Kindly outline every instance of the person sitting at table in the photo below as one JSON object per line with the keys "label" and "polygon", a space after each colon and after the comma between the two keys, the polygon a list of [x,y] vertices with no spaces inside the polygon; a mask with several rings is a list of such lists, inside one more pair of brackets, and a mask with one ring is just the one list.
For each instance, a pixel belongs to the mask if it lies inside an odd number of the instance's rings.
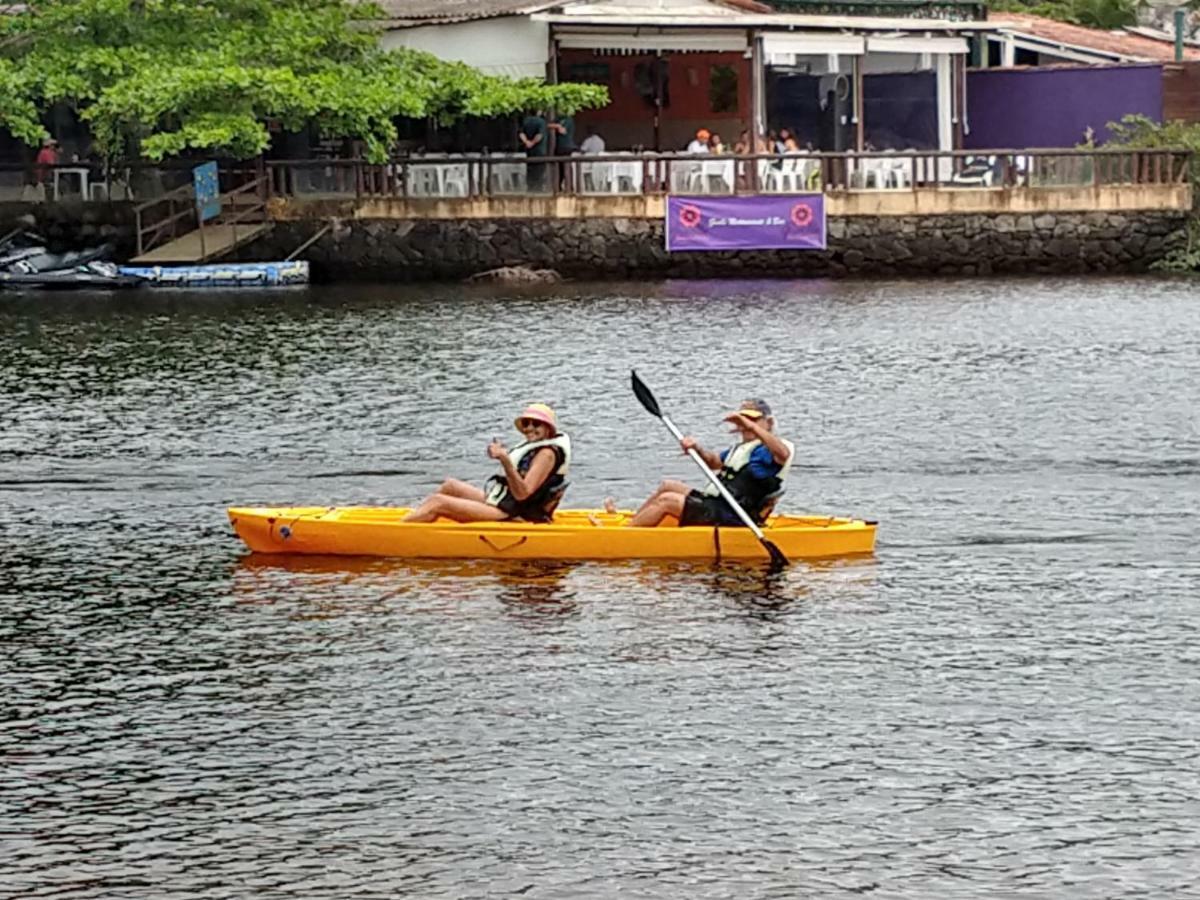
{"label": "person sitting at table", "polygon": [[727,152],[725,147],[719,134],[713,131],[708,142],[708,153],[715,155],[722,155]]}
{"label": "person sitting at table", "polygon": [[787,128],[781,128],[779,135],[778,152],[783,154],[799,152],[800,148],[792,131]]}
{"label": "person sitting at table", "polygon": [[604,153],[606,149],[606,145],[604,140],[598,133],[596,126],[589,126],[587,130],[587,136],[580,146],[581,152],[586,155],[600,155]]}
{"label": "person sitting at table", "polygon": [[711,135],[709,131],[705,128],[701,128],[697,130],[695,137],[687,146],[686,152],[692,154],[705,154],[709,153],[709,142]]}
{"label": "person sitting at table", "polygon": [[738,141],[734,144],[733,152],[738,155],[745,155],[751,152],[750,130],[744,129],[740,133]]}
{"label": "person sitting at table", "polygon": [[565,489],[571,458],[571,444],[569,436],[559,431],[555,412],[547,404],[535,403],[525,408],[513,422],[525,440],[510,451],[497,439],[487,447],[487,455],[501,464],[502,473],[489,479],[485,490],[451,477],[401,521],[424,523],[436,521],[439,517],[459,522],[519,520],[535,523],[549,523]]}

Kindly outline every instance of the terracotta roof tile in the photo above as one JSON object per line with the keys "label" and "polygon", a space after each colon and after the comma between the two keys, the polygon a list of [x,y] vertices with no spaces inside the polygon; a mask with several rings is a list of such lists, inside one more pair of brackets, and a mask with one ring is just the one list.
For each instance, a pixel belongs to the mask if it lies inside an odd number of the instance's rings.
{"label": "terracotta roof tile", "polygon": [[440,20],[450,22],[532,13],[573,1],[571,0],[485,0],[375,0],[377,6],[381,8],[386,19],[413,21]]}
{"label": "terracotta roof tile", "polygon": [[[987,23],[1045,40],[1119,55],[1131,59],[1165,62],[1174,61],[1174,44],[1120,31],[1109,31],[1066,23],[1044,17],[1029,14],[996,12],[988,15]],[[1188,60],[1200,60],[1200,49],[1185,47],[1184,58]]]}

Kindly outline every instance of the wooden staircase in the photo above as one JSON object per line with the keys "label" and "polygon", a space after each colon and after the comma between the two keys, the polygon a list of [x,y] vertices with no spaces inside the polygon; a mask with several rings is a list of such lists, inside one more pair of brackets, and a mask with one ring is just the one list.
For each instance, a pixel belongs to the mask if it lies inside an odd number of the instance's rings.
{"label": "wooden staircase", "polygon": [[270,229],[272,224],[267,217],[265,198],[267,178],[260,177],[220,196],[222,213],[208,222],[200,221],[193,185],[186,185],[136,207],[138,252],[131,265],[196,264],[220,258],[255,239]]}

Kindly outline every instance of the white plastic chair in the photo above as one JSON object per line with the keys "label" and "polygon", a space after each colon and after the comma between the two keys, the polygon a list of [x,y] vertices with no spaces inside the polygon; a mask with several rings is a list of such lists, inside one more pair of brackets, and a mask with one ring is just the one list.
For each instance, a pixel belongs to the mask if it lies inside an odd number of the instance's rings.
{"label": "white plastic chair", "polygon": [[612,190],[613,174],[613,164],[605,162],[581,163],[582,192],[594,194],[608,193]]}
{"label": "white plastic chair", "polygon": [[468,166],[467,162],[462,162],[440,166],[441,196],[448,196],[467,197],[469,193],[469,177]]}
{"label": "white plastic chair", "polygon": [[[489,187],[495,192],[504,193],[524,193],[526,188],[526,164],[519,162],[512,163],[506,162],[491,164],[491,179],[492,183]],[[497,152],[490,154],[494,157],[525,157],[525,153],[511,153]]]}
{"label": "white plastic chair", "polygon": [[700,163],[698,168],[689,176],[688,190],[703,193],[715,193],[712,188],[714,179],[721,183],[725,193],[733,193],[734,171],[734,160],[705,160]]}
{"label": "white plastic chair", "polygon": [[780,168],[772,172],[773,180],[778,184],[779,191],[796,193],[805,190],[809,160],[796,154],[790,154],[783,159]]}
{"label": "white plastic chair", "polygon": [[427,197],[436,196],[440,189],[437,166],[429,163],[427,157],[412,157],[408,163],[407,170],[409,181],[407,192],[409,196],[418,197]]}
{"label": "white plastic chair", "polygon": [[755,164],[757,171],[757,179],[760,189],[767,193],[778,189],[778,181],[777,177],[778,173],[772,166],[770,160],[755,160]]}
{"label": "white plastic chair", "polygon": [[625,193],[641,193],[643,189],[643,169],[641,160],[636,158],[633,153],[621,153],[617,155],[630,157],[629,160],[611,163],[611,175],[610,192],[614,194]]}
{"label": "white plastic chair", "polygon": [[888,161],[887,177],[891,187],[899,188],[911,188],[911,168],[908,160],[896,158]]}

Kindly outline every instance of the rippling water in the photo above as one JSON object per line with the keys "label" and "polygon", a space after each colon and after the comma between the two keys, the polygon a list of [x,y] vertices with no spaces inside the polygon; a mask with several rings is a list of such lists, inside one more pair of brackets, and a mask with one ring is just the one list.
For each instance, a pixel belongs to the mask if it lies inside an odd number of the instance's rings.
{"label": "rippling water", "polygon": [[[1192,516],[1200,503],[1200,299],[1189,281],[1062,280],[957,282],[674,282],[661,285],[573,285],[538,294],[358,286],[274,293],[0,297],[0,896],[77,898],[290,897],[973,897],[1200,897],[1200,565]],[[450,473],[479,481],[491,472],[482,450],[493,435],[512,440],[511,416],[527,400],[552,401],[578,444],[569,505],[637,501],[663,476],[694,478],[661,426],[638,407],[626,385],[635,365],[679,424],[717,443],[720,411],[747,394],[767,397],[800,453],[785,506],[882,520],[874,559],[795,566],[777,578],[751,566],[684,564],[498,564],[248,558],[228,530],[222,508],[229,503],[409,503]]]}

